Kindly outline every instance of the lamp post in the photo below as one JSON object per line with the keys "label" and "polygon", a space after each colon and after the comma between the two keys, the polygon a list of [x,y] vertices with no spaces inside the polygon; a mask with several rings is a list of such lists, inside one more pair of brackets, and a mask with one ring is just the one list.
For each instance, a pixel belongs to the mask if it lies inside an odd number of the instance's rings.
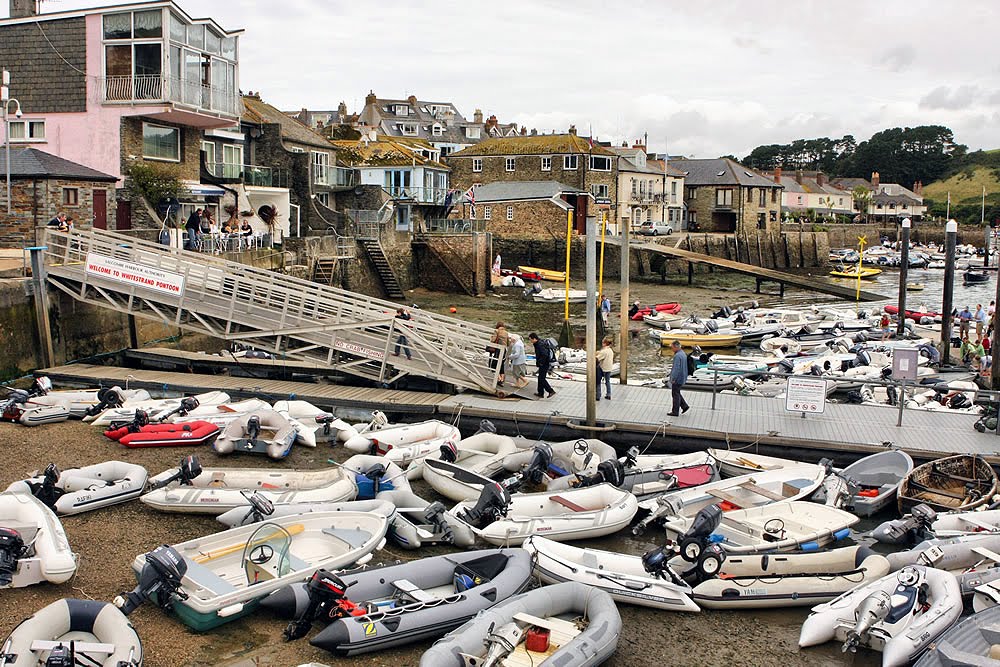
{"label": "lamp post", "polygon": [[2,105],[2,121],[4,129],[7,208],[7,214],[12,214],[12,199],[10,149],[10,129],[8,118],[10,103],[13,102],[16,108],[15,115],[19,119],[22,114],[19,101],[10,97],[9,89],[10,81],[10,74],[8,70],[3,70],[0,76],[0,105]]}

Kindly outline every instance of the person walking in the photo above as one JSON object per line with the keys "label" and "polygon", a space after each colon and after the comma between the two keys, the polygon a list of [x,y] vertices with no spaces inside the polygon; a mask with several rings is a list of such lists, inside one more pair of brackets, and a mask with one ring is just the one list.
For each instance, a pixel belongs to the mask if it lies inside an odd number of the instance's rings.
{"label": "person walking", "polygon": [[964,339],[969,335],[970,325],[973,316],[969,306],[965,306],[965,308],[960,312],[958,317],[959,321],[959,338]]}
{"label": "person walking", "polygon": [[533,344],[535,355],[536,365],[538,369],[538,386],[535,395],[539,397],[547,397],[551,398],[556,393],[547,380],[547,375],[554,359],[553,357],[554,353],[546,341],[541,340],[535,332],[531,332],[528,337],[529,341]]}
{"label": "person walking", "polygon": [[681,389],[686,382],[688,375],[688,367],[687,356],[683,350],[681,344],[678,340],[674,340],[671,344],[671,348],[674,354],[670,376],[670,382],[672,397],[672,409],[668,414],[675,417],[687,412],[690,408],[681,393]]}
{"label": "person walking", "polygon": [[600,312],[603,324],[606,330],[609,324],[609,320],[612,308],[611,302],[606,294],[602,296],[600,303]]}
{"label": "person walking", "polygon": [[977,338],[982,339],[984,330],[986,326],[987,320],[986,312],[983,308],[982,304],[978,304],[973,318],[975,322],[976,332]]}
{"label": "person walking", "polygon": [[495,331],[489,342],[494,343],[499,347],[489,347],[488,351],[490,355],[490,370],[496,370],[499,368],[498,375],[498,387],[504,386],[506,356],[510,343],[509,336],[504,321],[498,321],[495,326]]}
{"label": "person walking", "polygon": [[611,377],[614,361],[614,354],[612,346],[612,340],[609,336],[603,339],[603,346],[596,356],[596,361],[598,376],[596,386],[596,400],[601,401],[601,384],[603,380],[605,387],[605,398],[611,401]]}
{"label": "person walking", "polygon": [[202,209],[198,208],[188,217],[185,227],[188,238],[188,249],[193,251],[198,249],[198,236],[200,233],[202,218]]}
{"label": "person walking", "polygon": [[[408,341],[404,333],[400,333],[395,343],[393,356],[399,357],[401,348],[405,355],[407,360],[411,360],[411,352],[408,345]],[[395,318],[403,321],[407,321],[411,320],[411,316],[404,308],[400,307],[396,312]],[[397,324],[397,330],[404,331],[403,327]]]}
{"label": "person walking", "polygon": [[520,389],[530,384],[527,375],[526,354],[523,339],[517,334],[509,333],[510,345],[509,360],[510,372],[513,378],[513,385],[514,389]]}

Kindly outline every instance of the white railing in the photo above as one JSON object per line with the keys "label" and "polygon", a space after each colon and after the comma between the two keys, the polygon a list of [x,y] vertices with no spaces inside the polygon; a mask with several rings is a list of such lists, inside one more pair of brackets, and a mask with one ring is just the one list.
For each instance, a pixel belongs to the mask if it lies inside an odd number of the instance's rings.
{"label": "white railing", "polygon": [[142,75],[138,76],[120,75],[104,76],[100,81],[103,102],[136,104],[138,103],[170,101],[194,107],[201,110],[233,116],[238,115],[236,91],[219,88],[192,81],[170,77],[165,79],[158,75]]}
{"label": "white railing", "polygon": [[108,76],[103,78],[103,101],[114,102],[154,101],[163,99],[162,81],[159,75],[127,76]]}

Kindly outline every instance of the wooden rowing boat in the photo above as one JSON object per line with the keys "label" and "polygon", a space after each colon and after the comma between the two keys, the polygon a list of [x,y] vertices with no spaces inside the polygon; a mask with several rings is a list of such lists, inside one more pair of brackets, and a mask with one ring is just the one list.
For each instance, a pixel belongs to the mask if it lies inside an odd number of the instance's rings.
{"label": "wooden rowing boat", "polygon": [[541,280],[562,282],[566,280],[566,275],[565,271],[560,271],[528,266],[517,266],[518,271],[525,273],[532,273],[538,275]]}
{"label": "wooden rowing boat", "polygon": [[938,511],[970,510],[985,504],[997,491],[998,479],[994,470],[982,457],[970,455],[959,455],[941,459],[916,467],[903,481],[898,494],[899,511],[904,514],[917,504],[925,504]]}

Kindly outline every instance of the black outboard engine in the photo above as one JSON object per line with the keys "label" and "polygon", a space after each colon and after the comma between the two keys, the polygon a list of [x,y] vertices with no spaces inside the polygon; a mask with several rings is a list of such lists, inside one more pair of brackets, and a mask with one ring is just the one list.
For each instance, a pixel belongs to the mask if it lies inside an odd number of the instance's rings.
{"label": "black outboard engine", "polygon": [[52,389],[52,383],[49,377],[43,376],[39,376],[34,379],[30,388],[29,393],[30,397],[47,395]]}
{"label": "black outboard engine", "polygon": [[456,444],[450,441],[445,441],[440,447],[440,460],[449,463],[454,463],[457,459],[457,448]]}
{"label": "black outboard engine", "polygon": [[73,667],[78,663],[74,654],[72,643],[68,645],[61,643],[52,648],[44,664],[47,667]]}
{"label": "black outboard engine", "polygon": [[272,501],[257,491],[249,492],[241,490],[241,494],[249,503],[251,509],[241,524],[246,525],[263,521],[265,517],[273,515],[274,509],[274,505]]}
{"label": "black outboard engine", "polygon": [[533,456],[528,466],[524,471],[524,476],[531,484],[540,484],[548,469],[553,457],[553,452],[551,446],[546,443],[540,443],[533,448]]}
{"label": "black outboard engine", "polygon": [[848,391],[846,395],[846,399],[848,404],[862,404],[864,400],[860,390],[855,389]]}
{"label": "black outboard engine", "polygon": [[782,373],[789,374],[793,373],[794,369],[794,364],[791,360],[787,359],[783,359],[776,365],[778,372]]}
{"label": "black outboard engine", "polygon": [[717,322],[710,320],[705,322],[705,327],[708,333],[714,333],[718,332],[719,328]]}
{"label": "black outboard engine", "polygon": [[465,510],[461,518],[471,525],[478,528],[484,528],[493,522],[506,515],[511,503],[511,497],[507,489],[497,481],[484,486],[475,506]]}
{"label": "black outboard engine", "polygon": [[622,487],[625,482],[625,469],[623,464],[618,459],[603,461],[597,466],[597,470],[593,475],[582,477],[578,476],[579,480],[576,487],[586,487],[593,486],[604,483],[608,483],[616,487]]}
{"label": "black outboard engine", "polygon": [[134,414],[134,418],[130,421],[112,421],[109,426],[109,430],[116,430],[123,427],[127,427],[129,433],[136,433],[140,432],[142,428],[150,423],[149,414],[145,410],[137,409]]}
{"label": "black outboard engine", "polygon": [[957,393],[948,400],[948,407],[952,409],[960,409],[969,407],[973,404],[964,393]]}
{"label": "black outboard engine", "polygon": [[187,396],[182,399],[178,407],[162,416],[157,421],[164,422],[177,413],[181,416],[185,416],[190,412],[199,407],[200,403],[194,396]]}
{"label": "black outboard engine", "polygon": [[168,478],[158,483],[150,485],[150,490],[155,490],[166,486],[174,481],[179,481],[181,485],[192,485],[192,480],[199,476],[202,472],[202,467],[197,456],[190,455],[181,460],[177,472]]}
{"label": "black outboard engine", "polygon": [[626,469],[634,467],[637,465],[637,461],[640,454],[638,447],[632,446],[627,451],[625,455],[619,459],[624,467]]}
{"label": "black outboard engine", "polygon": [[911,509],[910,514],[900,519],[886,522],[875,529],[875,533],[882,533],[883,537],[877,537],[878,541],[886,543],[915,545],[923,541],[935,537],[931,527],[937,517],[937,513],[931,508],[925,504],[918,504]]}
{"label": "black outboard engine", "polygon": [[853,336],[852,341],[856,343],[863,343],[868,341],[868,336],[863,332],[858,332]]}
{"label": "black outboard engine", "polygon": [[427,506],[424,510],[424,517],[428,524],[433,525],[437,531],[441,534],[443,541],[449,544],[454,544],[454,536],[453,531],[449,523],[444,519],[447,509],[440,501],[435,501]]}
{"label": "black outboard engine", "polygon": [[145,562],[138,576],[138,584],[132,591],[118,596],[113,603],[127,616],[144,602],[155,595],[155,601],[163,610],[171,610],[175,599],[186,600],[188,595],[180,590],[181,580],[187,570],[187,565],[182,556],[174,549],[167,545],[163,545],[144,555]]}
{"label": "black outboard engine", "polygon": [[249,417],[245,428],[246,440],[252,442],[258,440],[261,430],[261,424],[259,415],[254,414]]}
{"label": "black outboard engine", "polygon": [[899,398],[897,390],[895,385],[889,385],[886,387],[887,397],[887,401],[888,405],[893,406],[897,406]]}
{"label": "black outboard engine", "polygon": [[[723,514],[719,505],[713,504],[700,510],[692,522],[691,527],[686,533],[679,538],[680,555],[685,560],[692,563],[699,563],[699,568],[703,556],[711,544],[710,537],[720,524]],[[721,566],[721,561],[717,564]]]}
{"label": "black outboard engine", "polygon": [[95,416],[108,409],[115,408],[119,408],[123,406],[125,399],[117,388],[102,387],[97,393],[98,403],[92,406],[85,411],[85,416]]}
{"label": "black outboard engine", "polygon": [[869,352],[865,350],[859,350],[852,364],[852,367],[856,367],[869,366],[871,363],[871,356]]}
{"label": "black outboard engine", "polygon": [[286,640],[291,641],[304,637],[311,628],[314,620],[322,617],[332,619],[349,615],[355,607],[346,597],[346,591],[349,586],[338,576],[324,569],[317,570],[306,584],[306,590],[309,600],[309,604],[299,617],[289,623],[283,633]]}
{"label": "black outboard engine", "polygon": [[61,473],[55,464],[51,463],[46,466],[42,476],[42,482],[38,484],[30,484],[32,494],[51,509],[55,509],[56,503],[64,491],[56,486]]}
{"label": "black outboard engine", "polygon": [[381,480],[385,475],[387,471],[385,465],[379,462],[371,467],[363,473],[366,478],[372,481],[373,487],[372,491],[373,495],[378,493],[380,489],[379,489]]}
{"label": "black outboard engine", "polygon": [[24,543],[19,531],[9,528],[0,527],[0,586],[6,586],[10,584],[17,569],[17,562],[27,554],[28,548]]}

